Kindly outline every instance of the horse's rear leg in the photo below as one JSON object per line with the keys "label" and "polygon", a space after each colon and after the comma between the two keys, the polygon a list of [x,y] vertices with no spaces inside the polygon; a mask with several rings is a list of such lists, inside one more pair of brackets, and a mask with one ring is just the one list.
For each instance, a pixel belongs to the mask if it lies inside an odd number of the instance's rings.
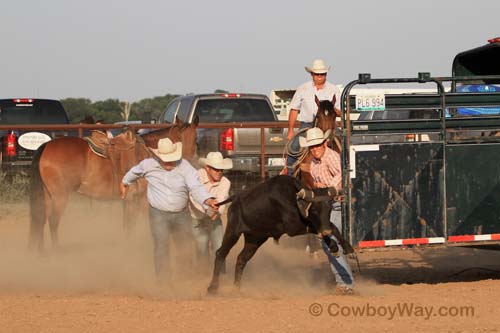
{"label": "horse's rear leg", "polygon": [[210,284],[208,288],[208,294],[214,294],[217,292],[219,285],[219,276],[221,271],[225,264],[225,260],[228,254],[231,249],[237,242],[241,234],[242,233],[233,233],[229,230],[226,230],[221,246],[216,252],[214,267],[213,276]]}
{"label": "horse's rear leg", "polygon": [[63,193],[58,193],[51,196],[52,202],[50,206],[50,210],[48,212],[48,220],[50,228],[52,245],[56,249],[59,245],[58,229],[61,218],[67,204],[69,195],[67,193],[61,194]]}
{"label": "horse's rear leg", "polygon": [[123,214],[123,225],[126,235],[129,236],[132,234],[137,224],[137,221],[145,217],[148,213],[149,205],[147,201],[145,196],[136,196],[128,200],[123,200],[123,204],[122,208]]}
{"label": "horse's rear leg", "polygon": [[267,240],[267,237],[260,237],[252,236],[245,234],[245,242],[244,247],[238,256],[236,265],[235,269],[234,286],[239,289],[243,272],[243,271],[247,263],[253,256],[256,252],[259,247]]}
{"label": "horse's rear leg", "polygon": [[39,253],[43,253],[44,249],[44,228],[46,221],[45,216],[40,216],[39,218],[35,219],[32,218],[30,226],[29,241],[29,249],[31,250],[38,249]]}

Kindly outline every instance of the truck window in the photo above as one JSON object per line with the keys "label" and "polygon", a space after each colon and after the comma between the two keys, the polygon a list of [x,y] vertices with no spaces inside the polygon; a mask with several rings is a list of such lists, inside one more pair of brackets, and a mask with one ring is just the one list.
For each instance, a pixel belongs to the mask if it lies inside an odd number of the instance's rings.
{"label": "truck window", "polygon": [[221,99],[211,99],[199,100],[196,106],[195,115],[199,115],[200,122],[240,122],[263,121],[274,121],[275,119],[271,108],[266,100],[262,99],[236,98],[238,99],[219,98]]}
{"label": "truck window", "polygon": [[62,105],[59,101],[51,100],[28,100],[2,99],[0,102],[0,124],[4,125],[15,124],[66,124],[70,122],[65,111]]}
{"label": "truck window", "polygon": [[188,96],[183,98],[182,97],[178,111],[177,116],[183,121],[188,121],[189,114],[190,114],[191,107],[194,97],[192,96]]}
{"label": "truck window", "polygon": [[174,123],[175,114],[177,110],[177,108],[179,104],[179,100],[175,100],[170,104],[168,105],[163,115],[163,119],[159,120],[161,121],[159,122]]}
{"label": "truck window", "polygon": [[[490,39],[488,44],[469,50],[460,53],[455,56],[452,66],[452,72],[454,76],[471,76],[500,75],[500,62],[497,60],[500,59],[500,38]],[[496,79],[490,80],[480,80],[457,82],[452,82],[452,91],[464,93],[481,93],[500,92],[500,80]],[[471,116],[500,114],[500,107],[497,106],[493,107],[476,107],[458,108],[456,111],[452,109],[452,114],[460,116]]]}

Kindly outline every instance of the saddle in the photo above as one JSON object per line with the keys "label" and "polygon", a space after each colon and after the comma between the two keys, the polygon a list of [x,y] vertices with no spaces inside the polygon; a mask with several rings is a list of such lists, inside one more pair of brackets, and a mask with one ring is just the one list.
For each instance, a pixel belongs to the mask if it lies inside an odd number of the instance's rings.
{"label": "saddle", "polygon": [[96,130],[91,132],[91,135],[83,138],[88,144],[91,151],[102,158],[109,159],[111,163],[113,172],[113,184],[117,183],[120,177],[122,177],[128,170],[132,166],[140,162],[139,149],[144,149],[144,141],[141,137],[136,135],[132,130],[127,130],[115,137],[109,139],[105,132]]}

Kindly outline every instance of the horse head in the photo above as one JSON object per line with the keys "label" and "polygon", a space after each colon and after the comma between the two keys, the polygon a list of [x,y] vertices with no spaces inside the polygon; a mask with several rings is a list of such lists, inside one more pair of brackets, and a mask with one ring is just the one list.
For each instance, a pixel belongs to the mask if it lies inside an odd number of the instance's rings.
{"label": "horse head", "polygon": [[191,123],[184,122],[178,118],[176,118],[175,123],[171,127],[164,129],[156,130],[142,135],[143,138],[147,147],[154,148],[156,149],[158,144],[158,140],[164,138],[169,138],[173,142],[182,142],[183,150],[182,157],[189,160],[193,159],[196,153],[197,143],[196,129],[200,119],[196,116]]}
{"label": "horse head", "polygon": [[315,97],[315,101],[318,107],[316,115],[316,122],[315,126],[320,128],[324,131],[331,129],[333,130],[335,127],[336,114],[335,109],[336,98],[335,93],[331,101],[327,100],[320,101],[316,95]]}

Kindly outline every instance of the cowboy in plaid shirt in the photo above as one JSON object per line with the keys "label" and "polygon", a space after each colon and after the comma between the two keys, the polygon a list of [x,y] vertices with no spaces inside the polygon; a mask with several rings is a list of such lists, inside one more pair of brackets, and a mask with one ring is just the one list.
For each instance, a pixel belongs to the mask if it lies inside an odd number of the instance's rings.
{"label": "cowboy in plaid shirt", "polygon": [[[299,141],[301,147],[307,147],[314,158],[311,164],[311,174],[314,180],[314,188],[333,187],[340,191],[341,187],[341,163],[339,154],[328,147],[326,139],[330,136],[330,129],[325,133],[319,128],[312,128],[306,131],[306,137],[300,137]],[[338,256],[332,255],[326,243],[322,240],[322,247],[329,260],[331,269],[335,277],[336,283],[336,292],[343,294],[350,294],[354,293],[353,287],[354,283],[352,272],[343,249],[339,242],[334,236],[330,236],[332,240],[336,241],[340,250]],[[342,232],[341,207],[339,202],[333,202],[330,218],[330,222],[336,226]]]}

